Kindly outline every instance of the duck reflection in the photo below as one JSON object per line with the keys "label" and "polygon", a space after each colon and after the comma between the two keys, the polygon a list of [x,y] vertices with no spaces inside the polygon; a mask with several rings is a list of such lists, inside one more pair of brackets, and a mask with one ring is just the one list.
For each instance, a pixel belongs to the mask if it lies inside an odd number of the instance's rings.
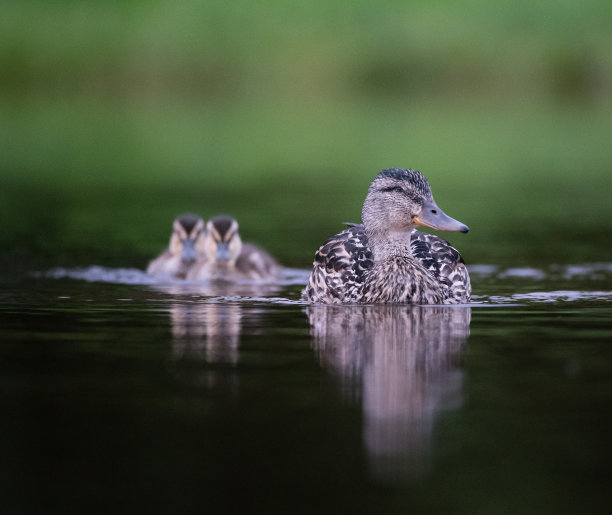
{"label": "duck reflection", "polygon": [[364,417],[363,436],[374,476],[387,480],[420,475],[427,469],[430,443],[435,417],[441,410],[457,408],[460,404],[462,375],[459,367],[463,346],[468,337],[471,312],[469,307],[403,306],[380,305],[372,306],[334,306],[314,305],[307,308],[314,348],[320,362],[340,379],[342,392],[347,398],[361,403]]}

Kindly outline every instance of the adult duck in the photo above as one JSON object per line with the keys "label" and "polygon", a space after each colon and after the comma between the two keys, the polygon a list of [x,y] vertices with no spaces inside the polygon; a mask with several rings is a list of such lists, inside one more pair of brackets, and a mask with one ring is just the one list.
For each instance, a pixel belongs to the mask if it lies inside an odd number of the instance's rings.
{"label": "adult duck", "polygon": [[469,232],[467,226],[445,214],[435,203],[429,183],[419,171],[395,168],[381,171],[372,182],[362,208],[362,225],[348,224],[349,228],[330,238],[316,252],[312,271],[302,297],[306,301],[331,304],[352,303],[373,304],[382,303],[431,304],[453,304],[470,302],[471,286],[467,269],[459,252],[442,238],[416,230],[417,225],[445,231]]}

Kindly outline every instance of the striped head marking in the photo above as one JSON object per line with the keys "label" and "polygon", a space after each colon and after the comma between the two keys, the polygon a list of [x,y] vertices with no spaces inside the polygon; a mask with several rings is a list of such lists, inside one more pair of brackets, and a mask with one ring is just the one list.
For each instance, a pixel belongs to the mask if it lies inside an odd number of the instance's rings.
{"label": "striped head marking", "polygon": [[241,238],[238,233],[238,223],[233,217],[226,215],[219,215],[209,220],[206,227],[206,235],[205,248],[208,259],[213,262],[218,262],[227,263],[233,265],[241,252],[242,246]]}
{"label": "striped head marking", "polygon": [[202,251],[204,231],[204,222],[202,218],[194,214],[183,214],[176,218],[173,223],[173,231],[170,240],[169,248],[172,254],[180,254],[183,261],[188,262],[195,261],[198,256]]}

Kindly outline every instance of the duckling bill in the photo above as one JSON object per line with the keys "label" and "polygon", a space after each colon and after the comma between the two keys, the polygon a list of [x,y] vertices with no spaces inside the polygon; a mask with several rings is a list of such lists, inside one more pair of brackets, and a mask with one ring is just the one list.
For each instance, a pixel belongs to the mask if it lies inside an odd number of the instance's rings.
{"label": "duckling bill", "polygon": [[203,256],[204,228],[204,220],[198,216],[193,214],[182,214],[174,220],[168,249],[155,259],[150,262],[147,269],[147,273],[160,278],[179,279],[185,279],[189,271],[199,258]]}
{"label": "duckling bill", "polygon": [[471,286],[467,269],[459,252],[443,239],[416,229],[417,225],[448,231],[469,232],[467,226],[445,214],[434,201],[429,183],[421,173],[415,170],[395,168],[381,171],[372,181],[362,208],[362,224],[350,224],[349,228],[328,239],[316,252],[312,271],[302,297],[306,301],[331,304],[356,303],[456,304],[470,302]]}

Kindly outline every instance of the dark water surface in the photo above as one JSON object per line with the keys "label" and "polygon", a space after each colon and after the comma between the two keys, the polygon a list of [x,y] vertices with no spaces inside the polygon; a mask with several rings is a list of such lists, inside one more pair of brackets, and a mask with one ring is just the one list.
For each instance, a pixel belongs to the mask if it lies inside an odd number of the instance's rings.
{"label": "dark water surface", "polygon": [[1,485],[3,513],[609,513],[612,452],[612,264],[505,269],[490,266],[471,267],[475,297],[472,306],[440,307],[376,306],[310,307],[297,301],[306,273],[289,270],[285,283],[263,288],[254,284],[226,287],[187,283],[157,284],[136,270],[96,268],[65,270],[7,280],[0,291],[0,421]]}

